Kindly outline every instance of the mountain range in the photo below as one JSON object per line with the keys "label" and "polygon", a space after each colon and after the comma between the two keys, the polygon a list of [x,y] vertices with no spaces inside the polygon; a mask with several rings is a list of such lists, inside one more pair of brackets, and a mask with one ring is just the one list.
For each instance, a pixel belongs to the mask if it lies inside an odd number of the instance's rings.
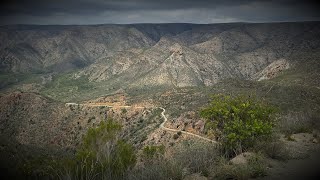
{"label": "mountain range", "polygon": [[197,86],[211,86],[225,79],[232,78],[248,80],[263,80],[275,77],[284,70],[302,63],[296,57],[302,53],[319,51],[320,45],[320,22],[293,22],[291,23],[258,23],[200,24],[142,24],[116,25],[60,26],[49,25],[45,26],[35,25],[13,25],[0,27],[0,73],[38,73],[42,74],[53,73],[73,73],[72,79],[86,78],[91,82],[99,82],[112,85],[121,82],[125,88],[152,86],[178,87]]}
{"label": "mountain range", "polygon": [[[274,136],[279,146],[270,141],[266,150],[272,152],[270,157],[285,157],[291,153],[300,155],[307,154],[310,148],[318,145],[320,134],[320,22],[285,22],[281,23],[237,23],[215,24],[131,24],[124,25],[116,24],[92,25],[12,25],[0,26],[0,169],[15,175],[33,172],[40,174],[46,168],[47,158],[62,159],[73,156],[80,146],[86,133],[91,132],[103,122],[113,119],[120,123],[122,128],[119,136],[132,145],[136,152],[144,152],[146,147],[164,147],[170,152],[181,144],[202,139],[215,139],[214,131],[210,130],[211,124],[200,116],[201,109],[210,103],[210,96],[216,94],[246,97],[253,97],[273,106],[279,110],[276,131],[281,133]],[[202,150],[185,156],[196,161]],[[304,137],[303,141],[294,139],[292,134],[302,132],[299,136]],[[279,148],[290,149],[290,153]],[[288,140],[278,140],[278,136]],[[187,132],[193,136],[185,136]],[[204,151],[204,146],[199,146]]]}

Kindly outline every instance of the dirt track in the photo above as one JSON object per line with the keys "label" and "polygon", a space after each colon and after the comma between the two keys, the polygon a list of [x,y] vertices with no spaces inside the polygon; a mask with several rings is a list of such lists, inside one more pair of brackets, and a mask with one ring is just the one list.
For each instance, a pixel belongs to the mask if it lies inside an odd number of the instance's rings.
{"label": "dirt track", "polygon": [[[208,141],[212,143],[217,143],[217,142],[208,138],[203,137],[199,135],[195,134],[185,131],[183,131],[175,129],[168,128],[164,126],[165,124],[168,120],[164,113],[165,113],[166,110],[164,108],[160,107],[157,107],[163,110],[161,113],[161,115],[164,119],[164,121],[160,124],[160,128],[167,131],[174,132],[180,132],[183,134],[184,134],[198,138],[203,140]],[[96,107],[105,106],[103,107],[118,108],[132,108],[130,107],[142,109],[147,107],[135,106],[130,106],[118,105],[114,105],[111,103],[86,103],[82,104],[70,103],[66,103],[66,105],[73,105],[77,106],[78,105],[83,106]]]}
{"label": "dirt track", "polygon": [[176,132],[182,132],[180,133],[195,137],[202,139],[206,141],[212,142],[213,143],[217,143],[216,141],[206,138],[196,134],[191,133],[186,131],[182,131],[174,129],[171,129],[164,126],[168,119],[167,118],[164,114],[165,113],[165,109],[161,107],[158,107],[163,110],[161,114],[164,119],[165,120],[161,123],[160,128],[161,128],[167,131]]}

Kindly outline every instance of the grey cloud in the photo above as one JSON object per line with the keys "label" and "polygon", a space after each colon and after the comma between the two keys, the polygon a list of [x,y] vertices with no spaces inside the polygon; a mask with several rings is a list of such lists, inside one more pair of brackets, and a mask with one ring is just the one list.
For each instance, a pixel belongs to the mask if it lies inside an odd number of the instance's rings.
{"label": "grey cloud", "polygon": [[198,22],[205,23],[243,21],[255,22],[266,21],[290,21],[313,20],[320,20],[320,15],[318,11],[319,7],[316,1],[288,0],[11,0],[1,4],[0,9],[1,24],[16,23],[49,24],[81,24],[104,23],[127,23],[150,22],[189,22],[196,23]]}
{"label": "grey cloud", "polygon": [[123,11],[134,10],[157,10],[180,9],[205,8],[215,9],[221,7],[229,6],[233,6],[248,5],[254,3],[263,3],[267,2],[276,6],[300,6],[300,8],[304,6],[314,7],[317,3],[314,1],[288,0],[12,0],[6,2],[2,4],[0,13],[3,15],[22,13],[36,15],[40,15],[51,14],[61,12],[71,13],[76,14],[97,13],[102,12],[108,10]]}

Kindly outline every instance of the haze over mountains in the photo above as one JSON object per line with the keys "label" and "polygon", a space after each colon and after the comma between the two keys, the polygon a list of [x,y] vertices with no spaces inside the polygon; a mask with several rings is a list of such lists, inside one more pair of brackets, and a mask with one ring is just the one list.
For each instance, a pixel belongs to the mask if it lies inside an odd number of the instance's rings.
{"label": "haze over mountains", "polygon": [[113,25],[71,26],[61,26],[13,25],[0,27],[0,73],[61,73],[72,72],[74,79],[85,77],[92,82],[102,82],[108,84],[123,83],[123,87],[160,86],[176,87],[195,86],[211,86],[224,79],[231,78],[254,80],[268,79],[276,76],[280,72],[300,63],[297,57],[302,53],[308,52],[312,53],[320,50],[320,22],[297,22],[293,23],[263,23],[255,24],[241,23],[219,24],[151,24]]}

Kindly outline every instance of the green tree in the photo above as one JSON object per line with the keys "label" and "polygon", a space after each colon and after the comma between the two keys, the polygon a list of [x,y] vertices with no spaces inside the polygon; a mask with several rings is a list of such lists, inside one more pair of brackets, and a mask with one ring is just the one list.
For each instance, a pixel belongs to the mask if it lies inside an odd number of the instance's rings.
{"label": "green tree", "polygon": [[238,96],[234,97],[226,95],[219,94],[217,95],[213,95],[210,103],[208,106],[201,110],[200,114],[203,118],[207,119],[206,126],[206,130],[215,129],[216,135],[221,141],[222,146],[227,155],[230,155],[241,152],[246,149],[253,146],[254,142],[258,139],[268,136],[272,133],[272,130],[275,125],[274,116],[276,109],[264,102],[250,97]]}

